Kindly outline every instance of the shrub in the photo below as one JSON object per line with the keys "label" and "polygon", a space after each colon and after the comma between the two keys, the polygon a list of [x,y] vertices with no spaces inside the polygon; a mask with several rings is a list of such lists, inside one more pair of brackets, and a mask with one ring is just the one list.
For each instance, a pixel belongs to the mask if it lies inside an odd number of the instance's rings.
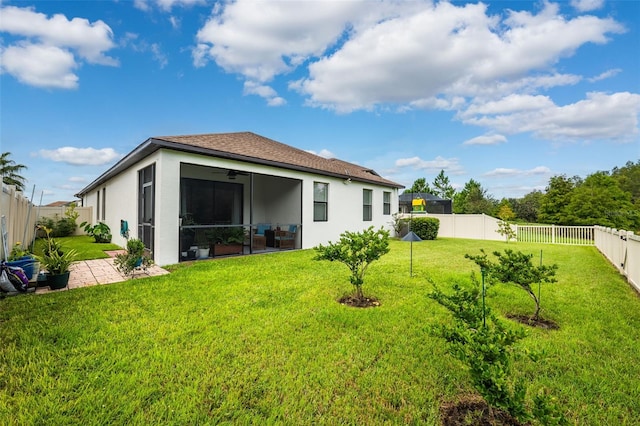
{"label": "shrub", "polygon": [[453,313],[453,324],[434,326],[431,330],[435,336],[443,338],[449,345],[449,353],[465,364],[470,374],[473,386],[482,396],[490,407],[496,407],[504,410],[521,421],[526,422],[534,418],[545,424],[566,424],[566,419],[543,391],[533,398],[533,408],[529,410],[526,403],[527,387],[523,380],[514,378],[512,374],[511,361],[512,356],[523,354],[513,346],[526,335],[521,328],[515,329],[507,328],[491,311],[481,299],[483,290],[477,280],[473,276],[473,286],[466,289],[456,283],[453,295],[447,295],[437,288],[428,296]]}
{"label": "shrub", "polygon": [[84,222],[80,225],[88,235],[93,236],[96,243],[110,243],[112,238],[112,234],[108,225],[102,222],[92,225],[86,222]]}
{"label": "shrub", "polygon": [[423,240],[434,240],[437,238],[439,227],[439,219],[430,217],[419,217],[413,219],[411,223],[411,230]]}
{"label": "shrub", "polygon": [[525,254],[520,251],[516,252],[506,249],[504,255],[497,251],[493,253],[498,259],[498,263],[494,263],[489,260],[485,252],[481,249],[482,255],[473,256],[466,253],[465,257],[472,260],[488,273],[490,279],[505,283],[512,283],[520,287],[526,291],[534,301],[536,305],[536,309],[531,319],[535,321],[539,320],[539,315],[541,307],[540,302],[540,294],[536,295],[532,287],[534,283],[551,283],[556,282],[555,274],[558,267],[556,263],[550,266],[543,265],[535,266],[532,262],[533,254]]}
{"label": "shrub", "polygon": [[114,260],[114,264],[119,271],[126,275],[132,274],[136,268],[141,268],[146,271],[147,268],[153,264],[153,260],[144,254],[145,246],[141,239],[133,238],[127,241],[127,252],[123,253],[117,254]]}
{"label": "shrub", "polygon": [[375,232],[373,227],[371,227],[361,232],[351,232],[347,231],[341,234],[340,240],[335,243],[329,242],[327,246],[319,245],[314,248],[317,253],[315,260],[321,260],[338,261],[346,265],[351,272],[350,282],[354,285],[356,292],[355,298],[359,300],[365,299],[362,290],[365,273],[370,263],[378,259],[383,255],[389,252],[389,232],[381,228]]}

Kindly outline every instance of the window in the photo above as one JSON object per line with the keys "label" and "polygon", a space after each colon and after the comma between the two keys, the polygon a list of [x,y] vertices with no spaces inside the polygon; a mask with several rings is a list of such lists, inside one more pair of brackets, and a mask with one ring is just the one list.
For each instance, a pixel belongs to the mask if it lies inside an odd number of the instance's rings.
{"label": "window", "polygon": [[386,215],[390,215],[391,213],[391,194],[392,193],[384,191],[386,192],[383,192],[383,214]]}
{"label": "window", "polygon": [[100,190],[98,190],[97,193],[96,213],[96,222],[100,221],[100,211],[101,213],[100,205],[101,207],[100,200]]}
{"label": "window", "polygon": [[328,221],[328,184],[326,183],[314,182],[314,221]]}
{"label": "window", "polygon": [[106,220],[106,188],[103,188],[102,191],[102,219],[103,221]]}
{"label": "window", "polygon": [[365,189],[363,191],[363,221],[372,221],[372,192],[374,191]]}

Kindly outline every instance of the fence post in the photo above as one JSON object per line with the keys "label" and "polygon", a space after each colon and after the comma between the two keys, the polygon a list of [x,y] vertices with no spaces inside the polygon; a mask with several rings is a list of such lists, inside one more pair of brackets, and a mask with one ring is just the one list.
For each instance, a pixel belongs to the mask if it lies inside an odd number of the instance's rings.
{"label": "fence post", "polygon": [[556,232],[555,230],[555,226],[556,225],[552,224],[552,244],[555,244],[555,236]]}

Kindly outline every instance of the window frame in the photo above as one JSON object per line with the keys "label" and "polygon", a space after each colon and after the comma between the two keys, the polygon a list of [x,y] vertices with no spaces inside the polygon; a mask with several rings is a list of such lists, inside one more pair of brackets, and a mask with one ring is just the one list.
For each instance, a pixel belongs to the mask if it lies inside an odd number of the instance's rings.
{"label": "window frame", "polygon": [[383,215],[391,215],[391,192],[387,191],[383,191]]}
{"label": "window frame", "polygon": [[[369,222],[373,220],[373,190],[364,188],[363,191],[363,198],[362,202],[363,210],[363,222]],[[367,205],[367,194],[369,199]]]}
{"label": "window frame", "polygon": [[[325,182],[313,181],[313,222],[328,222],[328,196],[329,184]],[[324,189],[324,200],[317,200],[315,196],[319,193],[316,192],[316,187],[321,185]],[[317,207],[322,207],[323,213],[323,217],[319,217],[316,213],[317,213]]]}

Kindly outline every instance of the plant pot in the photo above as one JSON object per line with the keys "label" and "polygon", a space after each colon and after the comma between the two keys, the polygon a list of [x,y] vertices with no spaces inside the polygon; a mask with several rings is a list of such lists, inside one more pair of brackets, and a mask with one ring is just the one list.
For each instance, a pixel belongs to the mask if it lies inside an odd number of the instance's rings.
{"label": "plant pot", "polygon": [[226,255],[237,254],[241,254],[243,246],[240,244],[213,244],[214,250],[214,256]]}
{"label": "plant pot", "polygon": [[18,267],[22,268],[25,274],[30,281],[34,278],[35,264],[37,263],[36,259],[30,256],[25,256],[21,258],[14,261],[5,262],[9,266]]}
{"label": "plant pot", "polygon": [[200,248],[198,249],[199,259],[205,259],[209,257],[210,249],[211,248]]}
{"label": "plant pot", "polygon": [[51,290],[61,289],[66,287],[68,284],[70,273],[68,270],[66,273],[60,274],[47,274],[47,283]]}

